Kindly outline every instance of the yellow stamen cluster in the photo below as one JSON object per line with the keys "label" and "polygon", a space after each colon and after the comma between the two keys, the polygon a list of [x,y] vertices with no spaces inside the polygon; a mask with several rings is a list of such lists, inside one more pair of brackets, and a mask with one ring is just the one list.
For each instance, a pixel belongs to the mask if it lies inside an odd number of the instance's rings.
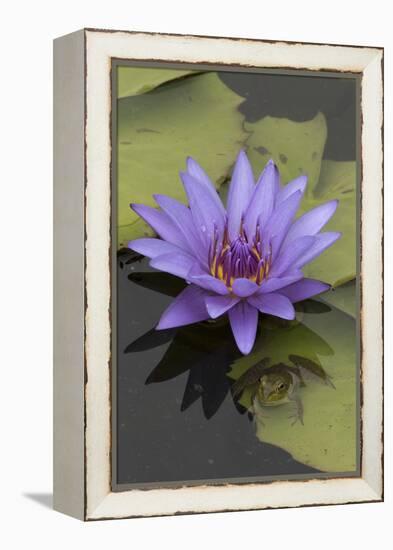
{"label": "yellow stamen cluster", "polygon": [[271,265],[271,249],[268,254],[262,254],[262,248],[258,228],[251,247],[242,227],[236,240],[230,242],[226,230],[221,244],[215,237],[209,257],[210,271],[211,275],[217,278],[225,283],[231,291],[234,280],[238,278],[246,278],[259,284],[268,276]]}

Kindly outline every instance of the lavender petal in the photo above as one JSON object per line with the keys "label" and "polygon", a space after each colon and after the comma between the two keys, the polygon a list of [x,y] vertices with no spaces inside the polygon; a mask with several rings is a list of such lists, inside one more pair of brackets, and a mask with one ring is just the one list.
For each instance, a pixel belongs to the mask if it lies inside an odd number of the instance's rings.
{"label": "lavender petal", "polygon": [[303,175],[296,178],[285,185],[281,189],[277,195],[276,200],[276,207],[287,199],[289,196],[298,191],[300,191],[303,196],[307,183],[307,176]]}
{"label": "lavender petal", "polygon": [[176,253],[180,253],[183,251],[178,247],[168,242],[160,239],[152,238],[142,238],[133,240],[128,243],[128,248],[138,253],[150,258],[154,258],[161,255],[168,254]]}
{"label": "lavender petal", "polygon": [[270,273],[270,277],[278,277],[286,272],[287,270],[296,265],[296,261],[312,246],[314,245],[315,237],[305,236],[297,239],[289,246],[281,250],[278,258],[273,261],[272,267]]}
{"label": "lavender petal", "polygon": [[198,232],[206,243],[209,244],[214,236],[216,229],[221,236],[223,234],[226,220],[222,209],[217,205],[217,201],[213,199],[211,193],[206,186],[186,172],[182,172],[181,176],[188,199],[195,225]]}
{"label": "lavender petal", "polygon": [[296,282],[300,280],[304,277],[303,273],[299,270],[295,270],[280,277],[269,277],[263,281],[257,294],[264,294],[273,292]]}
{"label": "lavender petal", "polygon": [[131,208],[142,218],[147,222],[162,239],[174,244],[187,251],[189,247],[183,236],[179,231],[167,214],[152,207],[140,204],[131,204]]}
{"label": "lavender petal", "polygon": [[257,224],[258,223],[262,232],[274,209],[277,190],[279,187],[279,173],[277,168],[273,161],[269,161],[258,180],[250,200],[249,205],[245,213],[244,220],[244,227],[248,236],[254,236]]}
{"label": "lavender petal", "polygon": [[338,200],[333,200],[317,207],[305,213],[293,223],[286,236],[285,240],[285,244],[288,244],[294,240],[305,235],[316,235],[329,220],[333,215],[338,205]]}
{"label": "lavender petal", "polygon": [[245,278],[238,278],[234,280],[232,286],[232,290],[235,295],[242,298],[250,296],[256,292],[260,288],[255,282]]}
{"label": "lavender petal", "polygon": [[186,279],[190,270],[196,262],[195,258],[185,253],[171,253],[155,257],[150,262],[150,266],[161,271],[166,272],[179,277]]}
{"label": "lavender petal", "polygon": [[205,302],[207,310],[211,318],[215,319],[223,314],[229,310],[238,303],[241,299],[228,295],[226,296],[208,296],[205,298]]}
{"label": "lavender petal", "polygon": [[249,204],[254,188],[254,178],[251,166],[245,152],[241,151],[238,156],[236,161],[229,188],[227,204],[228,227],[228,231],[230,239],[234,239],[239,235],[241,222]]}
{"label": "lavender petal", "polygon": [[[295,262],[294,266],[297,268],[301,268],[306,264],[312,261],[328,248],[332,245],[341,237],[341,233],[337,232],[327,232],[320,234],[316,235],[314,244]],[[293,245],[290,242],[289,246]]]}
{"label": "lavender petal", "polygon": [[194,178],[204,185],[207,190],[211,196],[212,200],[216,203],[216,207],[221,211],[224,218],[226,217],[226,213],[225,209],[217,192],[213,184],[208,176],[201,166],[192,158],[188,156],[187,161],[187,172]]}
{"label": "lavender petal", "polygon": [[154,197],[157,203],[170,218],[189,246],[189,250],[207,267],[208,255],[208,250],[206,245],[200,238],[200,236],[195,227],[191,211],[186,206],[171,198],[164,195],[155,194]]}
{"label": "lavender petal", "polygon": [[233,334],[238,347],[241,352],[246,355],[250,353],[255,341],[258,319],[258,313],[257,309],[245,301],[241,301],[231,309],[230,309],[228,314]]}
{"label": "lavender petal", "polygon": [[193,285],[190,285],[180,293],[165,311],[161,317],[156,329],[158,330],[167,329],[199,322],[209,318],[206,308],[205,303],[206,292],[200,288]]}
{"label": "lavender petal", "polygon": [[272,243],[274,238],[273,257],[276,257],[279,252],[282,243],[291,225],[297,211],[299,207],[302,196],[301,192],[297,191],[292,194],[279,205],[275,208],[267,226],[261,236],[267,243]]}
{"label": "lavender petal", "polygon": [[188,281],[205,289],[220,295],[224,295],[229,294],[229,290],[223,282],[204,271],[198,266],[194,264],[194,265],[187,275],[187,279]]}
{"label": "lavender petal", "polygon": [[249,303],[263,313],[269,314],[278,317],[288,320],[293,320],[295,317],[295,311],[291,301],[287,296],[280,294],[282,290],[281,288],[280,293],[275,293],[255,295],[247,299]]}
{"label": "lavender petal", "polygon": [[304,279],[299,281],[280,290],[281,294],[287,297],[294,303],[307,299],[315,295],[325,292],[330,289],[330,285],[317,280],[304,278]]}

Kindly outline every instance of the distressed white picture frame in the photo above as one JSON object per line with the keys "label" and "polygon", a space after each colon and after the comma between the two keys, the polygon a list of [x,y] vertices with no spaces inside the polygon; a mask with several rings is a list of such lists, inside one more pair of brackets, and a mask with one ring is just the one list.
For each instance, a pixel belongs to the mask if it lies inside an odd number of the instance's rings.
{"label": "distressed white picture frame", "polygon": [[[379,48],[276,42],[267,41],[107,31],[87,29],[56,39],[54,49],[55,222],[54,245],[55,262],[54,399],[54,508],[83,520],[316,505],[379,501],[383,499],[383,257],[383,50]],[[111,492],[111,131],[111,64],[113,59],[198,63],[209,63],[228,66],[359,73],[361,78],[360,282],[361,318],[361,473],[360,477],[233,484]]]}

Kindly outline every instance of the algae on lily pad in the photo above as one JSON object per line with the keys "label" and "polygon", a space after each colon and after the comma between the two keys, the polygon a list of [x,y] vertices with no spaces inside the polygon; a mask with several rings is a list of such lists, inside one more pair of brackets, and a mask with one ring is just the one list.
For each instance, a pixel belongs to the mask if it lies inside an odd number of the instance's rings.
{"label": "algae on lily pad", "polygon": [[303,122],[297,122],[284,118],[278,118],[267,116],[254,123],[245,123],[246,130],[251,133],[247,142],[249,158],[256,173],[260,173],[269,159],[273,159],[279,169],[283,184],[303,174],[307,174],[309,181],[309,187],[313,188],[318,181],[321,167],[321,162],[327,136],[327,128],[325,116],[319,112],[314,119]]}
{"label": "algae on lily pad", "polygon": [[[288,323],[287,327],[280,327],[268,329],[263,327],[253,353],[235,362],[229,377],[236,379],[254,364],[265,357],[269,357],[272,364],[279,362],[289,363],[289,355],[301,355],[319,363],[333,382],[335,389],[319,380],[306,380],[306,386],[297,390],[304,409],[304,426],[299,421],[292,425],[292,420],[288,418],[293,412],[294,404],[290,402],[276,407],[265,407],[266,415],[262,420],[256,419],[257,436],[261,441],[281,447],[290,453],[295,460],[325,472],[355,472],[357,465],[357,372],[356,349],[356,321],[334,307],[330,312],[318,314],[303,314],[301,323]],[[244,392],[241,402],[247,408],[250,404],[250,393]]]}
{"label": "algae on lily pad", "polygon": [[167,69],[152,68],[133,66],[119,66],[117,70],[118,86],[118,99],[122,98],[142,94],[150,91],[166,82],[167,82],[198,72],[193,70]]}
{"label": "algae on lily pad", "polygon": [[246,133],[243,128],[243,118],[237,109],[242,99],[228,88],[219,78],[216,73],[204,73],[179,80],[175,80],[168,85],[159,87],[146,94],[119,99],[118,107],[118,247],[127,246],[127,241],[150,233],[146,226],[130,208],[130,203],[140,203],[156,206],[152,194],[162,193],[182,201],[186,202],[184,191],[178,173],[185,168],[186,157],[191,156],[201,164],[217,187],[228,177],[239,150],[246,138]]}

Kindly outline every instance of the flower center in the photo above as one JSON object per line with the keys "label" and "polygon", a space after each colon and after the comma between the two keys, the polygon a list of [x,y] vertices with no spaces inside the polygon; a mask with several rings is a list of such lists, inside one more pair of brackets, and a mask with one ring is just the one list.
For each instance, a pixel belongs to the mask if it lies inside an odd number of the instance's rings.
{"label": "flower center", "polygon": [[259,227],[257,227],[255,235],[253,239],[249,240],[246,235],[242,225],[237,238],[231,241],[229,240],[227,228],[225,230],[222,242],[218,242],[217,231],[215,234],[209,255],[209,259],[210,271],[213,276],[223,281],[230,290],[235,279],[240,278],[247,278],[259,284],[266,278],[269,272],[271,260],[271,253],[270,246],[267,255],[263,249],[260,237]]}

